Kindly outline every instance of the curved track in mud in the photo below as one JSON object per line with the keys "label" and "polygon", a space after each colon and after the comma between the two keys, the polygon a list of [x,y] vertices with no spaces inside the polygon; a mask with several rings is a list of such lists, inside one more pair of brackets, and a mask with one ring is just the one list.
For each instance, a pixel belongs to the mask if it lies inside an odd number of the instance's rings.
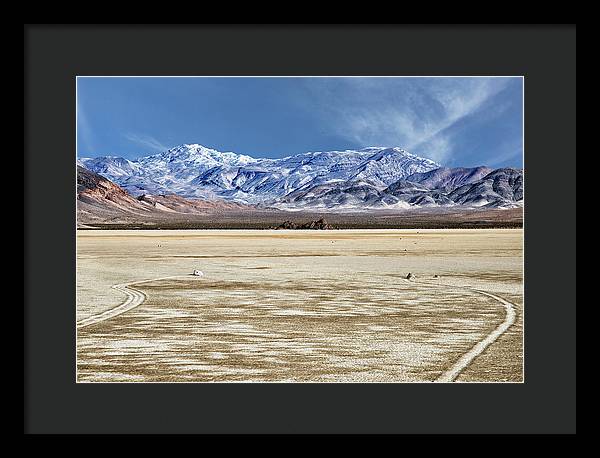
{"label": "curved track in mud", "polygon": [[415,281],[413,280],[414,283],[423,284],[440,287],[459,289],[464,289],[493,298],[502,305],[505,310],[505,319],[490,333],[476,344],[468,351],[461,356],[452,366],[441,374],[434,382],[452,382],[484,351],[513,325],[516,319],[516,305],[506,300],[501,297],[483,290],[479,290],[474,288]]}
{"label": "curved track in mud", "polygon": [[[436,382],[452,382],[480,355],[494,342],[512,326],[516,319],[516,305],[499,296],[485,291],[472,288],[417,281],[404,280],[409,283],[426,284],[432,286],[467,290],[490,297],[502,305],[505,310],[505,319],[491,332],[460,357],[453,365],[434,380]],[[162,277],[113,285],[112,287],[126,295],[125,301],[113,308],[86,318],[77,322],[77,330],[100,323],[125,313],[143,304],[147,297],[145,293],[133,287],[133,285],[174,278],[187,278],[191,276],[176,276]]]}
{"label": "curved track in mud", "polygon": [[488,292],[469,288],[469,290],[485,295],[494,299],[503,305],[506,313],[504,321],[489,334],[485,338],[480,341],[460,358],[447,370],[434,381],[439,382],[449,382],[453,381],[459,376],[461,372],[469,366],[473,360],[479,356],[483,351],[503,334],[514,324],[516,317],[515,305],[498,296]]}
{"label": "curved track in mud", "polygon": [[126,300],[118,306],[95,315],[88,317],[77,322],[77,329],[84,328],[110,319],[127,312],[139,306],[145,301],[147,297],[145,293],[132,287],[133,285],[167,279],[178,278],[185,277],[180,275],[181,276],[175,276],[163,277],[113,285],[112,288],[121,292],[127,296]]}

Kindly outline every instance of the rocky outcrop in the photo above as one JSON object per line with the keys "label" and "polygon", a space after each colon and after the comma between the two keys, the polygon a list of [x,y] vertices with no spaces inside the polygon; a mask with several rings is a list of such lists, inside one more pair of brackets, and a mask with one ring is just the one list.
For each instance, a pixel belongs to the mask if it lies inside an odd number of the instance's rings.
{"label": "rocky outcrop", "polygon": [[278,226],[273,228],[279,230],[279,229],[298,230],[331,230],[335,228],[332,225],[328,224],[324,218],[321,218],[318,220],[302,224],[298,224],[289,220],[284,222]]}

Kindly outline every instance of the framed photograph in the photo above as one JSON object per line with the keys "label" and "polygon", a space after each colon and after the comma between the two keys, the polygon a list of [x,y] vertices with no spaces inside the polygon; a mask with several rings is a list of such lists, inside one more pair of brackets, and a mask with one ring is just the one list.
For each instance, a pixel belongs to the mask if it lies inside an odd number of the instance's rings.
{"label": "framed photograph", "polygon": [[[551,192],[547,177],[558,176],[575,186],[575,26],[530,27],[284,26],[25,26],[26,279],[25,432],[36,433],[575,433],[575,208],[567,193]],[[554,50],[552,59],[538,52],[542,42]],[[77,407],[86,401],[89,415]],[[562,286],[550,289],[552,277]],[[556,207],[566,214],[557,221]]]}

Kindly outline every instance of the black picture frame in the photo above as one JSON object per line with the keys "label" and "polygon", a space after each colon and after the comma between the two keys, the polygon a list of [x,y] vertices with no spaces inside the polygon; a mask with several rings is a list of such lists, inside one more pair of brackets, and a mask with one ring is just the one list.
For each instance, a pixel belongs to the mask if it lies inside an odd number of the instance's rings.
{"label": "black picture frame", "polygon": [[[576,151],[576,26],[393,26],[299,26],[181,25],[115,26],[24,25],[24,181],[25,220],[24,387],[24,430],[28,433],[572,433],[576,431],[576,206],[575,201]],[[79,75],[412,75],[523,75],[525,91],[525,317],[525,382],[521,384],[75,384],[75,174],[75,77]],[[548,193],[557,176],[562,188],[574,191]]]}

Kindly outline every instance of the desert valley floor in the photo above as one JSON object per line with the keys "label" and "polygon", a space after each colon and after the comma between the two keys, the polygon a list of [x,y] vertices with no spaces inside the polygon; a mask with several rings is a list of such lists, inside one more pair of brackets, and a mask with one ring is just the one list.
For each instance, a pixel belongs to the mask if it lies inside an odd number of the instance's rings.
{"label": "desert valley floor", "polygon": [[[523,381],[523,229],[376,230],[311,231],[253,230],[77,230],[77,382],[418,382],[441,381],[476,382]],[[194,269],[202,270],[204,277],[191,276]],[[408,272],[415,277],[406,281]]]}

